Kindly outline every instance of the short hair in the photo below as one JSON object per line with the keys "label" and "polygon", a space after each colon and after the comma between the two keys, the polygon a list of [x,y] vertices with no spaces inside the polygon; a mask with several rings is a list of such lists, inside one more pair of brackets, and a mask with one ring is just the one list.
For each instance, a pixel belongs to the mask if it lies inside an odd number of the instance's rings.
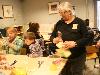
{"label": "short hair", "polygon": [[67,2],[65,2],[61,3],[58,7],[58,10],[61,11],[69,11],[70,10],[74,16],[75,14],[75,12],[71,3]]}
{"label": "short hair", "polygon": [[32,40],[36,38],[35,34],[32,32],[26,32],[24,35],[24,39],[27,39]]}

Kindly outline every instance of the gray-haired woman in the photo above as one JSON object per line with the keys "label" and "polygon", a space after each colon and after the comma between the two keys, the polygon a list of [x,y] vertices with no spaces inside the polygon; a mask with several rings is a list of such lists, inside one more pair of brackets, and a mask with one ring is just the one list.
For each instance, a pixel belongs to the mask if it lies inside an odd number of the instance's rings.
{"label": "gray-haired woman", "polygon": [[62,69],[61,74],[62,75],[83,75],[83,71],[86,59],[86,51],[85,47],[89,42],[92,38],[90,34],[89,34],[85,24],[83,20],[75,16],[75,12],[73,8],[73,4],[72,6],[69,2],[65,2],[60,4],[58,9],[61,16],[62,17],[61,20],[59,20],[56,24],[54,29],[51,35],[50,40],[55,44],[59,43],[62,40],[57,39],[59,38],[57,34],[58,32],[58,31],[62,33],[62,37],[61,35],[63,42],[63,48],[65,48],[65,50],[69,50],[71,51],[71,55],[72,56],[68,57],[68,61],[66,63],[65,67]]}

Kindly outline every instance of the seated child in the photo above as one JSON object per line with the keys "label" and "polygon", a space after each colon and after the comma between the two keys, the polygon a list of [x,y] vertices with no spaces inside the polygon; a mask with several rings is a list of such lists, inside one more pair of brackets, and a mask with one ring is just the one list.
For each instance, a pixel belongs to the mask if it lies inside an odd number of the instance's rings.
{"label": "seated child", "polygon": [[[6,49],[7,49],[7,52],[8,54],[15,54],[16,55],[16,54],[20,54],[19,49],[22,48],[23,45],[23,39],[21,37],[17,36],[17,31],[16,28],[13,27],[10,27],[7,29],[7,39],[6,42],[5,42],[6,44],[5,44],[7,48]],[[6,42],[7,42],[7,43]]]}
{"label": "seated child", "polygon": [[99,51],[97,52],[99,63],[99,64],[96,64],[95,66],[96,68],[100,68],[100,43],[100,39],[98,42],[97,40],[96,47],[99,48]]}
{"label": "seated child", "polygon": [[2,53],[0,53],[0,69],[7,70],[13,69],[14,67],[15,66],[11,65],[7,62],[6,55]]}
{"label": "seated child", "polygon": [[24,36],[25,44],[28,45],[28,46],[30,53],[28,52],[29,57],[36,57],[43,56],[42,50],[43,51],[39,43],[35,41],[36,38],[34,33],[32,32],[26,32]]}

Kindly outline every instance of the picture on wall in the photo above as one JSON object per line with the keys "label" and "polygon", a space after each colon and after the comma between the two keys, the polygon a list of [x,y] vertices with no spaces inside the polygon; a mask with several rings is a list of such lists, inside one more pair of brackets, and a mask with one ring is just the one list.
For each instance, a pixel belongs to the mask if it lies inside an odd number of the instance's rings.
{"label": "picture on wall", "polygon": [[12,18],[13,16],[13,6],[11,5],[4,5],[2,6],[3,12],[3,16],[6,18]]}
{"label": "picture on wall", "polygon": [[50,2],[49,4],[48,2],[49,10],[49,14],[54,14],[58,13],[58,10],[57,9],[59,5],[59,2]]}

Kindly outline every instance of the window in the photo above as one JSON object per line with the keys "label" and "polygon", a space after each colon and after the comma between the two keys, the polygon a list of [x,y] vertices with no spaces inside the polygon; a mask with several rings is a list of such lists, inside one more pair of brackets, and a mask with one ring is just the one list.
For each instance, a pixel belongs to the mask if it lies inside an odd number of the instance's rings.
{"label": "window", "polygon": [[99,30],[100,32],[100,1],[98,0],[97,3],[97,27]]}

